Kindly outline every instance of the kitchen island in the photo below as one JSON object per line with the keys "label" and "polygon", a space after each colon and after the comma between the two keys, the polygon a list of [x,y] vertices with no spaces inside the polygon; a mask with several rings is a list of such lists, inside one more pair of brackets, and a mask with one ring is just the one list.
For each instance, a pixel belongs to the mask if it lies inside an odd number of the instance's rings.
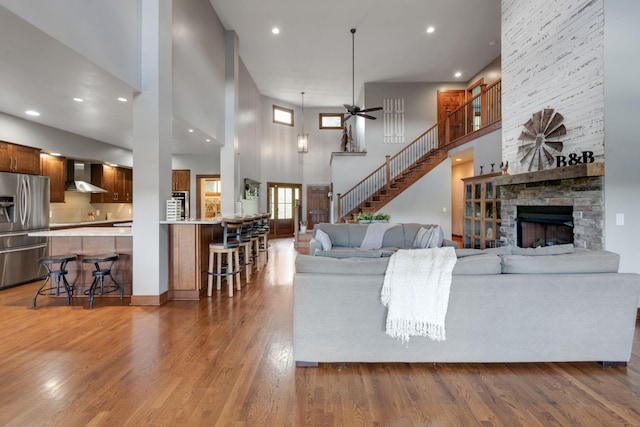
{"label": "kitchen island", "polygon": [[[94,264],[82,264],[82,256],[91,256],[112,253],[117,253],[119,257],[112,270],[112,274],[124,289],[124,295],[129,297],[132,293],[132,231],[130,227],[80,227],[76,228],[60,229],[46,231],[30,232],[29,236],[49,237],[48,256],[77,255],[78,260],[67,265],[67,279],[74,287],[74,296],[85,296],[84,292],[89,289],[93,279],[92,273]],[[115,293],[108,296],[120,296]]]}
{"label": "kitchen island", "polygon": [[221,240],[222,233],[221,220],[167,221],[159,222],[168,226],[168,238],[169,242],[168,255],[168,300],[198,300],[206,294],[206,286],[208,275],[208,263],[209,243],[214,240]]}

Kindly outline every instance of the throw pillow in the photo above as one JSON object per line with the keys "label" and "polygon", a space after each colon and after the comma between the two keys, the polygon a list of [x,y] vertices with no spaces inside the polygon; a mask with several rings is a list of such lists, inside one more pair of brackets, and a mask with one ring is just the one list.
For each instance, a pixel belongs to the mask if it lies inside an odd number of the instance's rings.
{"label": "throw pillow", "polygon": [[414,240],[413,244],[413,248],[427,248],[428,243],[431,236],[434,228],[427,228],[421,227],[418,231]]}
{"label": "throw pillow", "polygon": [[429,248],[434,248],[441,247],[444,239],[443,229],[439,226],[435,226],[432,230],[431,234],[430,236],[426,247]]}
{"label": "throw pillow", "polygon": [[321,243],[323,250],[328,251],[332,249],[332,243],[330,238],[328,234],[323,231],[319,229],[318,228],[315,235],[315,239],[319,241]]}

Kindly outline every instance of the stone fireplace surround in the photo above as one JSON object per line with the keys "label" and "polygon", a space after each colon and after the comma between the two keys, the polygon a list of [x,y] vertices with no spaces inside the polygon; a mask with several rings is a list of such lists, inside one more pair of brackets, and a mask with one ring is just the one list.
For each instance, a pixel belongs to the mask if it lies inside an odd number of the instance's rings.
{"label": "stone fireplace surround", "polygon": [[516,245],[517,239],[516,222],[518,206],[573,206],[574,240],[575,247],[593,250],[604,249],[604,163],[590,163],[572,166],[560,167],[547,170],[511,175],[505,175],[494,178],[494,185],[500,186],[501,204],[501,216],[500,239],[507,244]]}

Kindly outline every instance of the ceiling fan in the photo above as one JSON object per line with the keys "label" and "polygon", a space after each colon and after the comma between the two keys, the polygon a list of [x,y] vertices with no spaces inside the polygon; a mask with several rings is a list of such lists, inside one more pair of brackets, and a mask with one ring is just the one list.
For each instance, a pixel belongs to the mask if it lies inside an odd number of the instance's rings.
{"label": "ceiling fan", "polygon": [[367,119],[375,120],[376,117],[366,114],[367,112],[377,111],[382,109],[382,107],[377,107],[362,109],[359,106],[355,105],[355,35],[356,29],[352,28],[350,31],[352,35],[352,105],[343,104],[346,109],[348,114],[348,116],[343,120],[347,120],[354,116],[358,116],[363,117]]}

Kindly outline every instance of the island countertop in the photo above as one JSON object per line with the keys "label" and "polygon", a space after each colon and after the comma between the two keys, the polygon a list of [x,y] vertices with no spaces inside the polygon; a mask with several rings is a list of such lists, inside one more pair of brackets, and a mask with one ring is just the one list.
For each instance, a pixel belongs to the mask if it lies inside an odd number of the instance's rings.
{"label": "island countertop", "polygon": [[79,227],[81,228],[76,228],[42,231],[32,232],[28,233],[28,236],[61,237],[123,237],[132,236],[132,229],[129,227]]}

